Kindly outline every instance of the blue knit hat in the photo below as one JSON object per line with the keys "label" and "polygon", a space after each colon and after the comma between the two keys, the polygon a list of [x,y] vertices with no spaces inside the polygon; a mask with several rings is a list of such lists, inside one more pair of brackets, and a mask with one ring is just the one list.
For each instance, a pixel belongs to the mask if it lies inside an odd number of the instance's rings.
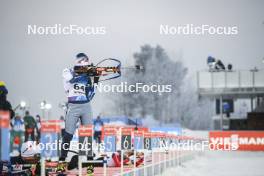
{"label": "blue knit hat", "polygon": [[89,65],[89,59],[87,55],[83,53],[80,53],[76,55],[75,64],[75,66],[85,66]]}
{"label": "blue knit hat", "polygon": [[76,56],[77,59],[84,58],[82,57],[89,59],[87,55],[83,53],[78,53]]}

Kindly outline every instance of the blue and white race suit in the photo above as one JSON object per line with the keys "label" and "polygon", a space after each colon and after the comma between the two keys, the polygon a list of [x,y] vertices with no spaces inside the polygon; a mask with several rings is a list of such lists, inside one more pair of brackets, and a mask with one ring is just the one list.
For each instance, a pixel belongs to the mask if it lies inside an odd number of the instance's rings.
{"label": "blue and white race suit", "polygon": [[92,81],[90,77],[86,74],[76,74],[72,69],[68,69],[68,68],[63,70],[64,86],[65,91],[67,95],[68,101],[68,107],[65,124],[65,131],[71,134],[74,134],[79,118],[82,125],[87,125],[92,123],[92,113],[91,106],[89,102],[91,101],[95,94],[95,89]]}

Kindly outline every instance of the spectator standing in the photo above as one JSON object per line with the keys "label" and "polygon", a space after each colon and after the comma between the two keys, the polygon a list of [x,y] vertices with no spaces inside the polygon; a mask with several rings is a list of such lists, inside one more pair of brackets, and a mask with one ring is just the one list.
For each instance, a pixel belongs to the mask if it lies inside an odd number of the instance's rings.
{"label": "spectator standing", "polygon": [[100,116],[97,116],[97,118],[94,122],[94,138],[99,145],[101,142],[102,129],[104,125],[103,121],[101,120]]}
{"label": "spectator standing", "polygon": [[10,118],[12,119],[14,116],[14,110],[13,112],[12,107],[8,100],[7,99],[8,90],[7,89],[4,82],[2,81],[0,81],[0,110],[7,111],[11,112],[10,113]]}
{"label": "spectator standing", "polygon": [[23,120],[20,115],[16,114],[16,115],[11,121],[11,126],[12,128],[10,136],[11,138],[10,142],[11,150],[11,151],[15,150],[20,151],[24,135],[25,128]]}
{"label": "spectator standing", "polygon": [[40,132],[41,128],[41,120],[40,115],[36,115],[36,124],[37,138],[38,142],[40,140],[41,130]]}
{"label": "spectator standing", "polygon": [[30,115],[29,111],[27,111],[26,110],[24,119],[25,129],[25,141],[26,143],[29,139],[29,134],[30,136],[32,141],[35,141],[35,136],[34,131],[36,127],[36,122],[34,118],[32,118],[34,117]]}

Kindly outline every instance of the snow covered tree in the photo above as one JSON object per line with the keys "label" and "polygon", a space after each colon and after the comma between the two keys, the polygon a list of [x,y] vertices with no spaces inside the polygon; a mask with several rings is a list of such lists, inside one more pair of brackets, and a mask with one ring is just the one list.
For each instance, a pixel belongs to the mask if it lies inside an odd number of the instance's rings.
{"label": "snow covered tree", "polygon": [[209,128],[210,124],[208,121],[211,115],[206,106],[210,106],[210,102],[206,101],[199,101],[195,88],[191,85],[192,81],[186,79],[187,69],[180,60],[181,58],[170,59],[163,48],[160,46],[152,47],[149,45],[145,45],[141,47],[141,51],[134,54],[134,60],[136,65],[140,65],[144,67],[144,70],[130,70],[123,72],[122,81],[126,82],[130,85],[138,83],[142,83],[146,85],[171,85],[171,92],[146,92],[142,91],[136,92],[131,92],[115,93],[112,99],[114,102],[114,110],[119,112],[121,114],[129,116],[142,117],[150,116],[160,121],[160,124],[166,124],[176,122],[180,123],[186,127],[195,129],[200,128]]}
{"label": "snow covered tree", "polygon": [[[173,120],[173,113],[170,109],[170,104],[177,95],[178,94],[183,81],[187,73],[187,70],[180,61],[175,62],[170,59],[162,47],[158,46],[156,47],[152,47],[149,45],[143,45],[140,52],[134,54],[135,64],[143,66],[145,70],[129,70],[123,74],[123,80],[130,84],[142,83],[146,85],[171,85],[171,92],[164,92],[160,93],[154,92],[145,92],[141,91],[137,92],[129,92],[121,93],[117,96],[120,101],[118,105],[123,113],[127,115],[129,114],[132,115],[144,117],[147,115],[151,115],[155,118],[165,122]],[[175,94],[174,98],[170,97]]]}

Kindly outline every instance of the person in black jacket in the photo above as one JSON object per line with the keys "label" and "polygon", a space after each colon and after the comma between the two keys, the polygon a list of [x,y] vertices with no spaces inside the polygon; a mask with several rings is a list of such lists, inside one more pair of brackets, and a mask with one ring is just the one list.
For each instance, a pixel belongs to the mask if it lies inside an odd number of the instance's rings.
{"label": "person in black jacket", "polygon": [[14,116],[14,112],[11,105],[9,101],[7,101],[7,97],[8,91],[6,87],[4,82],[2,81],[0,81],[0,110],[5,111],[10,111],[10,114],[11,120]]}
{"label": "person in black jacket", "polygon": [[209,68],[209,71],[224,71],[226,69],[225,66],[221,60],[217,59],[213,58],[215,57],[209,56],[207,59],[207,64]]}

